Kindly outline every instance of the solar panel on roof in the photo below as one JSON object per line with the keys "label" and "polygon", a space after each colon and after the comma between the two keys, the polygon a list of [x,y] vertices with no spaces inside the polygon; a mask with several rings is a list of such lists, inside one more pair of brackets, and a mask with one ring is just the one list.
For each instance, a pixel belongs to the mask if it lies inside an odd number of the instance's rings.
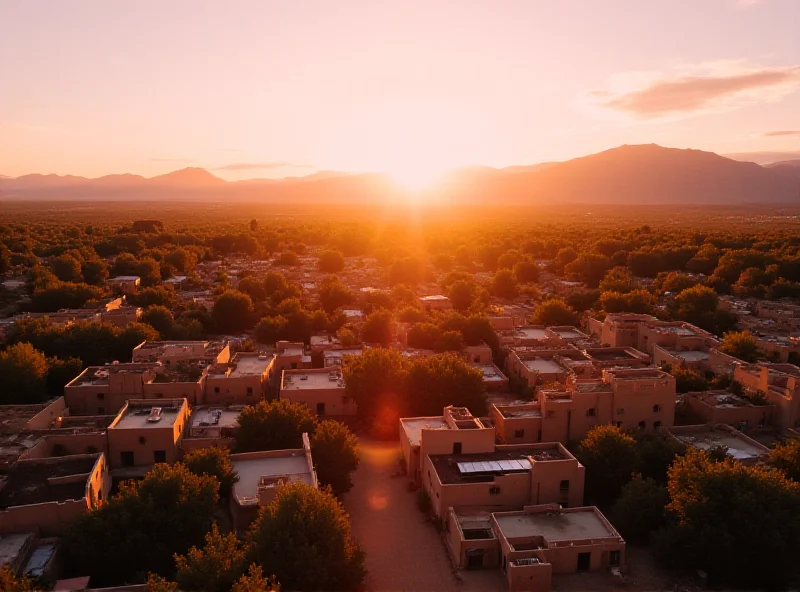
{"label": "solar panel on roof", "polygon": [[504,471],[513,470],[514,466],[511,461],[507,460],[500,460],[502,461],[498,461],[500,466]]}
{"label": "solar panel on roof", "polygon": [[472,463],[464,462],[458,462],[457,465],[459,472],[463,474],[474,472],[473,468]]}
{"label": "solar panel on roof", "polygon": [[527,470],[532,469],[531,464],[529,459],[521,459],[518,461],[523,469]]}
{"label": "solar panel on roof", "polygon": [[501,465],[496,461],[490,461],[490,464],[492,471],[501,472],[503,469]]}

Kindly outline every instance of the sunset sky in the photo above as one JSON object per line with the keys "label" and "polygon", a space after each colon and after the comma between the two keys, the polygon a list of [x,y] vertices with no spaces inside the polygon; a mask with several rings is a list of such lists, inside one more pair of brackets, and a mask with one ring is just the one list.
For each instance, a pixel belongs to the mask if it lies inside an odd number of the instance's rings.
{"label": "sunset sky", "polygon": [[304,175],[323,169],[355,171],[387,170],[402,176],[431,176],[450,166],[473,164],[504,166],[572,158],[623,144],[651,143],[721,152],[800,151],[800,0],[370,0],[136,1],[0,0],[0,174],[14,176],[35,172],[91,176],[127,172],[150,176],[189,166],[204,167],[226,179]]}

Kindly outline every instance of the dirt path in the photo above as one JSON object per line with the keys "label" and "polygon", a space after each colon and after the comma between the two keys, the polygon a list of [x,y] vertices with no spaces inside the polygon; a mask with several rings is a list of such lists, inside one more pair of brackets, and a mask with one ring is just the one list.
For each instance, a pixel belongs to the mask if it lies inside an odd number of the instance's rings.
{"label": "dirt path", "polygon": [[351,516],[353,534],[361,543],[366,553],[366,566],[368,570],[366,589],[372,592],[395,591],[434,591],[463,590],[453,575],[450,562],[440,538],[432,526],[426,523],[415,505],[415,494],[408,491],[406,477],[391,477],[397,466],[398,444],[361,439],[361,464],[353,477],[354,487],[346,497],[344,504]]}

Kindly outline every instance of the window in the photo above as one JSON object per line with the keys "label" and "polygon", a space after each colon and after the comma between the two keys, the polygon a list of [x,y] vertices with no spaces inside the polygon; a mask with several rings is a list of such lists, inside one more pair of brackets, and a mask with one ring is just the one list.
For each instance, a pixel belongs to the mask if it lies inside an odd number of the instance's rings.
{"label": "window", "polygon": [[97,393],[96,397],[97,397],[98,400],[104,400],[105,396],[105,394],[103,393]]}
{"label": "window", "polygon": [[615,424],[617,428],[622,428],[622,422],[620,421],[616,421]]}
{"label": "window", "polygon": [[661,405],[659,404],[655,404],[652,409],[654,413],[657,413],[661,411]]}
{"label": "window", "polygon": [[291,364],[291,368],[293,369],[297,369],[297,364],[296,362],[292,362]]}
{"label": "window", "polygon": [[473,357],[473,362],[476,363],[480,363],[481,359],[479,355],[477,355]]}
{"label": "window", "polygon": [[500,488],[496,486],[493,486],[489,488],[489,494],[492,495],[499,495],[500,493]]}
{"label": "window", "polygon": [[578,553],[577,560],[577,571],[589,571],[591,564],[591,553]]}
{"label": "window", "polygon": [[524,429],[517,429],[519,430],[515,430],[514,435],[515,438],[520,438],[524,437]]}
{"label": "window", "polygon": [[589,417],[595,417],[596,413],[596,412],[595,408],[590,408],[586,410],[586,416]]}
{"label": "window", "polygon": [[620,565],[621,556],[621,552],[619,550],[609,551],[609,556],[608,561],[610,566],[616,566]]}
{"label": "window", "polygon": [[542,432],[543,431],[539,430],[537,432],[537,442],[541,442],[542,438]]}
{"label": "window", "polygon": [[660,430],[662,423],[661,421],[656,421],[653,423],[653,427],[654,431],[658,432]]}
{"label": "window", "polygon": [[214,392],[215,394],[219,394],[220,392],[220,387],[214,387]]}
{"label": "window", "polygon": [[120,453],[121,459],[121,464],[125,467],[132,467],[134,464],[134,453],[131,451],[123,451]]}
{"label": "window", "polygon": [[100,415],[105,415],[105,408],[103,407],[98,407],[97,414]]}
{"label": "window", "polygon": [[157,450],[155,451],[154,452],[154,462],[157,463],[166,463],[166,451],[162,450]]}
{"label": "window", "polygon": [[453,445],[453,453],[454,455],[458,455],[462,454],[462,443],[460,442],[454,442]]}
{"label": "window", "polygon": [[638,423],[638,427],[640,431],[644,431],[646,428],[646,423],[645,421],[641,421]]}
{"label": "window", "polygon": [[316,411],[318,416],[322,416],[325,415],[325,404],[324,402],[322,403],[317,403],[316,406]]}
{"label": "window", "polygon": [[624,415],[624,408],[617,408],[616,413],[619,417],[619,415]]}
{"label": "window", "polygon": [[570,481],[568,480],[561,480],[560,482],[560,486],[559,490],[561,495],[565,495],[569,493]]}
{"label": "window", "polygon": [[247,387],[246,392],[247,396],[252,396],[253,394],[253,388],[251,387]]}

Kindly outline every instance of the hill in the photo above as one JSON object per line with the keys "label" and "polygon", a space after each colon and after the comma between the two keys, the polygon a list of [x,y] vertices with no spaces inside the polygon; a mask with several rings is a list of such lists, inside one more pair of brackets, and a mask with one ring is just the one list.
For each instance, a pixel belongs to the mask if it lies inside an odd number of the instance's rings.
{"label": "hill", "polygon": [[[431,199],[440,199],[451,203],[509,205],[567,203],[605,204],[708,204],[791,203],[800,201],[800,170],[795,161],[766,166],[730,159],[711,152],[666,148],[655,145],[627,145],[568,161],[499,169],[483,166],[462,167],[448,172],[437,186],[429,191]],[[187,168],[149,179],[134,175],[110,175],[97,179],[52,175],[28,175],[13,179],[0,176],[0,194],[5,199],[108,199],[238,201],[353,203],[381,202],[387,199],[402,199],[405,195],[386,174],[355,174],[326,171],[307,176],[282,179],[256,179],[228,182],[201,168]]]}

